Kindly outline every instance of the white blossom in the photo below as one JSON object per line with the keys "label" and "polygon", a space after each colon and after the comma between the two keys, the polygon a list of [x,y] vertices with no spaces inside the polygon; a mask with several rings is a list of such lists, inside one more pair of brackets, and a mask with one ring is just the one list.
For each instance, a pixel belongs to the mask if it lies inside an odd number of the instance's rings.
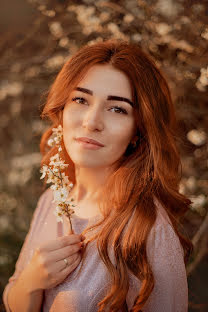
{"label": "white blossom", "polygon": [[53,146],[54,144],[54,140],[53,139],[49,139],[47,142],[48,146]]}
{"label": "white blossom", "polygon": [[54,200],[51,202],[56,202],[54,201],[60,202],[64,202],[67,198],[69,194],[68,190],[66,189],[68,188],[62,187],[57,190],[54,190]]}
{"label": "white blossom", "polygon": [[59,154],[58,153],[56,154],[55,155],[50,157],[50,160],[53,161],[59,161]]}
{"label": "white blossom", "polygon": [[48,166],[47,165],[43,165],[42,169],[40,171],[42,174],[43,175],[39,178],[42,179],[46,176],[46,175],[48,171]]}
{"label": "white blossom", "polygon": [[63,219],[62,212],[59,206],[58,205],[55,209],[54,214],[56,216],[57,222],[62,222],[63,224]]}
{"label": "white blossom", "polygon": [[[73,198],[69,201],[67,200],[69,193],[73,186],[73,183],[69,181],[69,179],[62,170],[68,166],[68,164],[65,164],[65,161],[61,159],[59,153],[57,153],[50,157],[49,165],[45,165],[39,170],[42,174],[41,179],[47,175],[47,179],[46,183],[54,183],[50,187],[53,191],[54,198],[52,202],[53,203],[55,202],[57,206],[56,207],[54,213],[57,219],[57,222],[63,222],[63,218],[64,214],[70,219],[71,214],[75,211],[70,207],[76,207],[73,203]],[[62,151],[60,143],[62,139],[63,134],[61,124],[56,128],[51,129],[53,133],[48,141],[48,145],[52,147],[52,146],[57,145],[58,149],[58,152]]]}
{"label": "white blossom", "polygon": [[54,184],[49,187],[53,190],[58,190],[59,186],[55,184]]}

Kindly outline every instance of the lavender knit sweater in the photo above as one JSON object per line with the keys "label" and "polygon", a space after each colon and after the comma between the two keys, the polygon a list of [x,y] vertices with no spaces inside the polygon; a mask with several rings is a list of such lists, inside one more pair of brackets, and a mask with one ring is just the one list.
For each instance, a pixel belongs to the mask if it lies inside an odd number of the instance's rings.
{"label": "lavender knit sweater", "polygon": [[[157,219],[149,235],[147,243],[147,253],[155,278],[155,286],[143,310],[145,312],[188,312],[188,292],[187,279],[183,256],[183,251],[180,242],[171,225],[171,223],[164,208],[156,201],[157,208]],[[81,264],[60,284],[53,288],[44,291],[44,298],[42,311],[47,312],[94,312],[98,310],[97,303],[104,298],[110,284],[110,276],[104,264],[100,258],[95,241],[88,244],[86,251],[86,260],[79,276],[73,279]],[[26,266],[29,262],[37,246],[44,241],[51,240],[68,233],[68,220],[65,219],[63,225],[61,222],[57,223],[55,215],[53,213],[56,203],[52,203],[53,197],[53,192],[49,187],[40,197],[36,207],[30,227],[16,264],[15,272],[10,278],[5,288],[3,296],[3,301],[7,312],[11,312],[7,300],[7,295],[10,288],[17,279],[20,273]],[[129,281],[130,287],[126,299],[128,310],[130,310],[141,286],[140,281],[129,271]],[[72,216],[72,222],[74,233],[79,234],[90,224],[96,221],[99,216],[88,219],[78,217],[75,213]]]}

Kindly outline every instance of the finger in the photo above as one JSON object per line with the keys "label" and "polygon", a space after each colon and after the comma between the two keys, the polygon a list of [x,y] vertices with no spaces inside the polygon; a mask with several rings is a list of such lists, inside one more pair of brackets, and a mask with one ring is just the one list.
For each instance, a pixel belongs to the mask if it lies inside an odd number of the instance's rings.
{"label": "finger", "polygon": [[49,267],[48,271],[52,272],[51,273],[51,274],[55,280],[59,280],[60,281],[59,273],[63,270],[68,268],[76,261],[79,256],[79,255],[78,251],[77,253],[71,256],[64,258],[67,259],[67,265],[64,260],[64,259],[57,261],[58,262],[53,262]]}
{"label": "finger", "polygon": [[63,278],[71,272],[77,267],[81,260],[81,257],[79,253],[77,255],[73,255],[73,260],[71,260],[67,258],[68,262],[71,261],[69,265],[66,266],[66,265],[63,260],[61,261],[60,262],[60,266],[61,268],[59,272],[58,271],[58,276],[59,274],[60,278],[64,277]]}
{"label": "finger", "polygon": [[75,244],[81,242],[81,238],[80,235],[76,234],[70,234],[70,235],[59,237],[55,240],[49,241],[41,246],[40,249],[40,250],[45,252],[46,251],[51,251],[63,248],[67,246]]}
{"label": "finger", "polygon": [[71,234],[69,235],[74,234],[75,234],[73,228],[70,227],[68,234]]}
{"label": "finger", "polygon": [[82,246],[82,242],[81,242],[68,246],[64,247],[64,248],[53,251],[51,251],[50,256],[51,261],[56,261],[56,262],[63,259],[68,257],[76,253],[80,250]]}
{"label": "finger", "polygon": [[66,258],[64,259],[66,259],[68,263],[66,264],[63,258],[61,261],[60,259],[59,264],[59,271],[61,271],[68,267],[68,266],[72,266],[74,262],[76,262],[80,257],[79,253],[78,252],[74,254],[73,255]]}
{"label": "finger", "polygon": [[74,269],[79,263],[81,259],[81,257],[79,253],[77,253],[75,254],[67,258],[66,258],[68,263],[67,266],[63,259],[53,264],[53,265],[51,268],[52,272],[54,272],[54,277],[58,279],[60,281]]}

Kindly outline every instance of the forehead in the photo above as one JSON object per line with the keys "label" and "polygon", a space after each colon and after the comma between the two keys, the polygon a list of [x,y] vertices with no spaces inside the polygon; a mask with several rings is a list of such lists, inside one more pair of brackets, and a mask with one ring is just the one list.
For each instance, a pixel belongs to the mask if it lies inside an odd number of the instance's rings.
{"label": "forehead", "polygon": [[110,94],[113,95],[119,95],[117,96],[132,98],[130,82],[126,74],[120,71],[109,64],[99,64],[91,67],[86,74],[83,79],[79,82],[78,86],[89,89],[93,91],[93,95],[101,95],[106,96]]}

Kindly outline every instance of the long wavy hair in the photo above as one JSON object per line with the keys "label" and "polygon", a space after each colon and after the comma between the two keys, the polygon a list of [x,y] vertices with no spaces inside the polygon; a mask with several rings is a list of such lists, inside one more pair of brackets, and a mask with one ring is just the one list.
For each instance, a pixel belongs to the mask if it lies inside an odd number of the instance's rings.
{"label": "long wavy hair", "polygon": [[[131,311],[135,312],[141,311],[152,291],[154,286],[154,276],[147,258],[146,247],[147,238],[156,220],[157,212],[154,197],[164,207],[172,223],[174,229],[179,238],[184,251],[184,262],[187,263],[193,250],[192,242],[180,233],[179,229],[182,225],[181,219],[189,208],[191,201],[179,192],[179,185],[182,169],[178,148],[179,136],[177,128],[177,119],[169,88],[165,78],[151,57],[136,44],[127,42],[123,40],[109,39],[101,42],[83,46],[66,62],[57,76],[47,95],[47,99],[41,114],[42,119],[47,118],[53,123],[42,136],[40,144],[40,149],[42,156],[41,166],[49,163],[51,156],[57,153],[57,147],[48,147],[47,142],[52,133],[52,128],[62,124],[63,109],[72,91],[78,84],[92,66],[96,64],[111,64],[114,68],[123,72],[128,78],[131,85],[138,139],[136,147],[129,144],[124,154],[118,161],[116,169],[110,176],[103,187],[102,194],[99,204],[104,216],[102,220],[84,230],[83,234],[100,226],[100,230],[91,236],[91,240],[97,239],[97,247],[101,258],[109,271],[112,281],[112,285],[107,295],[98,304],[99,308],[98,312],[109,306],[111,311],[117,311],[123,308],[129,287],[128,269],[141,281],[141,288]],[[75,184],[75,169],[62,141],[62,151],[59,155],[70,165],[64,171]],[[116,265],[113,264],[109,256],[108,245],[112,246],[115,255]]]}

